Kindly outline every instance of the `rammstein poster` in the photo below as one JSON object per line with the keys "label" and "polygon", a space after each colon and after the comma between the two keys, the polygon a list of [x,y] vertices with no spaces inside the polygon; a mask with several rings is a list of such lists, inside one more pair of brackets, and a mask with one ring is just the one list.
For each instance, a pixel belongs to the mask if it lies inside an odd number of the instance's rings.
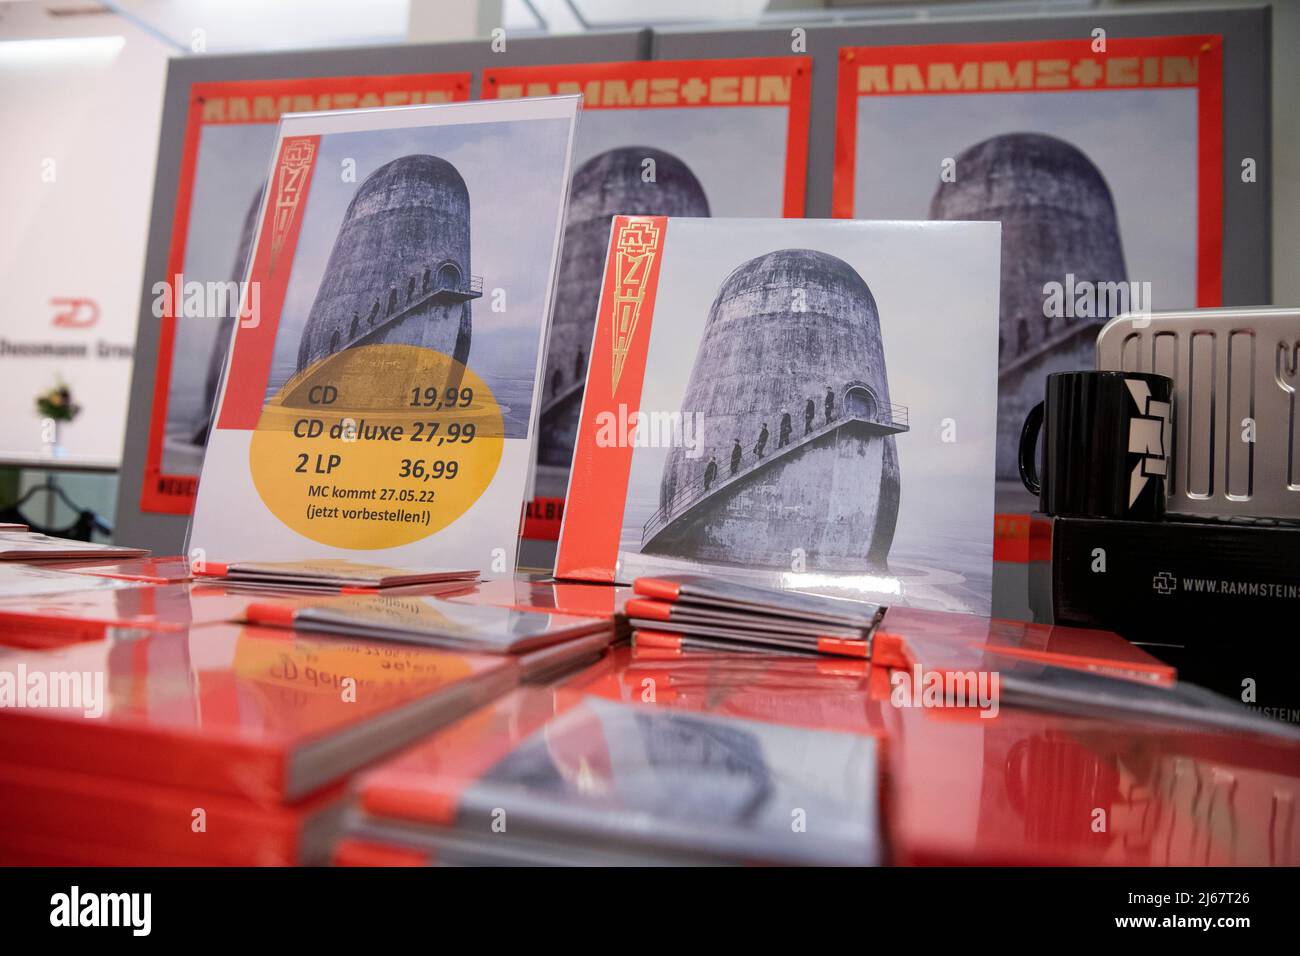
{"label": "rammstein poster", "polygon": [[158,359],[141,502],[141,510],[185,514],[191,513],[218,383],[232,332],[260,204],[264,178],[276,135],[276,125],[283,113],[448,102],[469,99],[469,73],[218,82],[192,85],[166,275],[154,286],[153,312],[160,325]]}
{"label": "rammstein poster", "polygon": [[829,220],[715,220],[619,216],[614,222],[556,567],[556,577],[628,583],[642,575],[711,571],[740,580],[859,597],[880,603],[986,614],[990,610],[1000,226],[996,223],[844,222]]}
{"label": "rammstein poster", "polygon": [[544,339],[559,256],[579,96],[288,115],[280,123],[243,303],[246,315],[237,325],[204,462],[189,545],[192,557],[205,562],[363,556],[372,563],[506,570],[514,566],[522,511],[532,473]]}
{"label": "rammstein poster", "polygon": [[998,486],[1015,511],[1028,501],[1017,476],[1016,446],[1026,414],[1042,397],[1047,373],[1095,367],[1095,337],[1108,319],[1123,312],[1220,305],[1222,174],[1221,37],[1107,38],[1101,33],[1089,39],[991,44],[845,48],[840,51],[834,213],[845,218],[996,220],[1002,222],[1002,277],[999,352]]}
{"label": "rammstein poster", "polygon": [[485,70],[482,93],[486,99],[582,92],[585,106],[575,149],[575,171],[543,387],[536,491],[524,532],[528,537],[556,539],[573,449],[612,218],[617,214],[687,217],[774,217],[803,215],[808,134],[810,63],[805,57],[730,60],[634,62]]}

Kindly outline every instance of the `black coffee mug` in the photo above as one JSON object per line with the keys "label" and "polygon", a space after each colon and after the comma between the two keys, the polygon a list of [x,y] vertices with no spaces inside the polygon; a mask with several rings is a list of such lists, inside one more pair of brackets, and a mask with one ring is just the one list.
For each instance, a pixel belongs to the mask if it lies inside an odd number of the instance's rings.
{"label": "black coffee mug", "polygon": [[[1026,489],[1039,496],[1039,510],[1048,515],[1154,521],[1164,518],[1171,437],[1172,379],[1158,374],[1111,371],[1081,371],[1050,374],[1046,380],[1046,398],[1029,411],[1019,442],[1019,470]],[[1044,433],[1041,477],[1035,454],[1039,430]]]}

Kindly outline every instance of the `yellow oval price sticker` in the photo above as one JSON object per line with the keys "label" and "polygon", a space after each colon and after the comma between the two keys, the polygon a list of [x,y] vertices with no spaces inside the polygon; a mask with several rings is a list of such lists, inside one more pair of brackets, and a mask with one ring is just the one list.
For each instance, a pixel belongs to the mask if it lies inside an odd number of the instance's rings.
{"label": "yellow oval price sticker", "polygon": [[368,550],[395,547],[418,541],[454,523],[483,495],[499,468],[504,438],[503,414],[486,383],[466,366],[440,351],[401,344],[374,344],[346,349],[323,359],[291,378],[265,406],[251,440],[250,465],[254,485],[267,508],[289,527],[313,541],[340,548]]}

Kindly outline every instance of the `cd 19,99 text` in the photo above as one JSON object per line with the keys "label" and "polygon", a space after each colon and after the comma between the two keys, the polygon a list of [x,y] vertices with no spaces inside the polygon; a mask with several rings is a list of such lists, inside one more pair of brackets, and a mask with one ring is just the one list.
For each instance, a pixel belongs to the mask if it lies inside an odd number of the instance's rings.
{"label": "cd 19,99 text", "polygon": [[411,407],[426,407],[435,409],[448,408],[467,408],[473,402],[473,389],[467,386],[458,388],[454,387],[449,387],[441,391],[435,387],[430,386],[422,389],[418,387],[412,390],[412,398],[410,403]]}

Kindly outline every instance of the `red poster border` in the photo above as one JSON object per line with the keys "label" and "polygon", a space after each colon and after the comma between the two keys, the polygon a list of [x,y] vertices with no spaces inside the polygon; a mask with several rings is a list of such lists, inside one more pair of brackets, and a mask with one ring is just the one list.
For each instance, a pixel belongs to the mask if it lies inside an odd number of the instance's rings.
{"label": "red poster border", "polygon": [[[646,369],[659,274],[668,237],[669,217],[617,216],[613,221],[588,374],[568,490],[563,533],[559,537],[555,568],[556,578],[613,583],[634,448],[626,441],[604,448],[597,441],[597,416],[613,415],[618,421],[639,411]],[[616,384],[612,359],[614,351],[615,294],[619,276],[615,263],[621,228],[642,221],[658,229],[658,240],[646,273],[640,315]]]}
{"label": "red poster border", "polygon": [[1092,57],[1180,55],[1199,59],[1196,84],[1136,84],[1053,89],[961,90],[894,92],[862,95],[912,96],[941,95],[996,95],[1000,93],[1040,93],[1193,87],[1198,90],[1197,116],[1198,156],[1197,215],[1197,306],[1203,308],[1221,305],[1222,273],[1224,170],[1222,120],[1222,37],[1218,35],[1108,38],[1106,53],[1094,54],[1089,39],[971,44],[941,44],[908,46],[840,48],[837,84],[836,131],[832,213],[835,218],[853,218],[857,104],[856,69],[863,59],[882,65],[1018,58],[1058,58],[1085,55]]}
{"label": "red poster border", "polygon": [[[531,96],[572,91],[556,89],[559,83],[581,86],[595,80],[634,80],[693,76],[704,80],[722,77],[756,77],[762,75],[788,75],[791,79],[785,149],[786,161],[782,213],[787,219],[805,216],[810,123],[812,59],[802,56],[693,60],[659,60],[491,68],[483,72],[481,98],[496,99],[504,83],[546,85],[547,89]],[[559,540],[566,499],[536,497],[528,505],[523,527],[523,537],[536,540]],[[768,104],[702,101],[698,103],[666,102],[610,105],[584,100],[583,110],[642,109],[687,109],[701,107],[752,108]]]}
{"label": "red poster border", "polygon": [[[255,123],[273,123],[279,120],[207,121],[203,120],[203,103],[210,97],[248,97],[318,96],[349,92],[363,95],[418,90],[447,92],[451,102],[469,100],[471,73],[453,73],[326,77],[198,83],[191,85],[175,205],[168,248],[166,283],[183,270],[200,138],[205,125],[249,125]],[[162,458],[176,329],[173,315],[163,314],[160,323],[148,438],[139,505],[144,512],[191,515],[197,492],[198,476],[167,475],[162,472]],[[185,491],[164,491],[160,484],[168,480],[187,483]],[[175,300],[180,290],[173,290]]]}

